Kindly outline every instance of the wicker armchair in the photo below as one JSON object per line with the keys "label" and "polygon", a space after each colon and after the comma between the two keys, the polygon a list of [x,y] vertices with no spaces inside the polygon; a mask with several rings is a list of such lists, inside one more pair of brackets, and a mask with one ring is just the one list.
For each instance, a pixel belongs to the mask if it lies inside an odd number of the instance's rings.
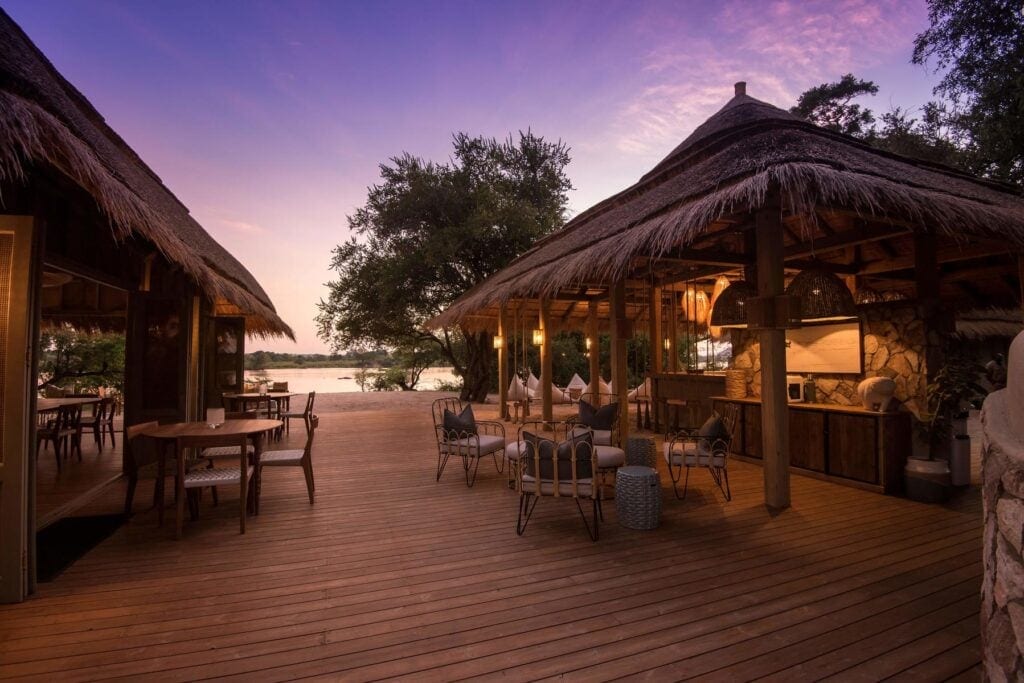
{"label": "wicker armchair", "polygon": [[[516,476],[516,489],[519,494],[519,506],[516,529],[517,535],[523,535],[540,498],[544,496],[570,498],[574,500],[591,541],[598,541],[599,525],[603,518],[601,506],[601,487],[598,480],[598,458],[596,448],[592,446],[593,433],[589,428],[565,426],[566,438],[560,443],[540,433],[543,423],[525,423],[519,430],[518,443],[522,445]],[[592,509],[590,522],[582,506],[580,500],[590,500]]]}
{"label": "wicker armchair", "polygon": [[459,415],[465,407],[464,403],[456,398],[442,398],[434,401],[432,405],[432,414],[438,449],[438,461],[435,480],[439,481],[450,457],[454,455],[462,459],[467,488],[474,486],[480,459],[488,454],[493,457],[496,469],[500,473],[504,472],[505,449],[505,428],[500,422],[488,421],[476,421],[476,433],[444,429],[444,411],[448,410]]}
{"label": "wicker armchair", "polygon": [[[686,498],[690,470],[694,468],[706,468],[727,501],[731,501],[727,464],[737,424],[738,404],[728,404],[721,416],[729,435],[724,438],[700,436],[698,429],[684,429],[666,436],[664,448],[664,456],[672,481],[676,497],[681,500]],[[681,495],[678,488],[678,481],[683,478],[683,489]]]}

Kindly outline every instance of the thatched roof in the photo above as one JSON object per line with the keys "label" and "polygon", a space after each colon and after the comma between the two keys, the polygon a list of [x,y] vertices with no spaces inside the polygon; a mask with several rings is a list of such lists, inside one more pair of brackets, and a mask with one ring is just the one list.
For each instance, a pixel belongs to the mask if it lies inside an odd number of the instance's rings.
{"label": "thatched roof", "polygon": [[997,237],[1016,248],[1024,247],[1024,198],[1012,187],[977,179],[952,169],[883,152],[844,135],[824,130],[774,106],[747,96],[738,85],[737,95],[633,186],[581,213],[559,231],[537,242],[530,250],[501,271],[460,297],[450,308],[427,324],[434,327],[472,320],[474,316],[493,314],[494,306],[511,299],[549,295],[587,283],[609,282],[628,275],[639,258],[655,258],[687,245],[721,219],[765,206],[770,190],[780,192],[784,214],[805,216],[813,223],[819,212],[839,208],[862,217],[898,223],[908,228],[964,239],[970,236]]}
{"label": "thatched roof", "polygon": [[0,8],[0,181],[25,179],[33,165],[54,167],[89,193],[109,220],[116,239],[138,236],[152,243],[168,261],[182,266],[217,305],[231,305],[247,317],[247,329],[253,334],[294,336],[290,328],[278,316],[271,301],[254,277],[191,217],[187,209],[115,131],[111,129],[83,95],[64,79],[12,19]]}
{"label": "thatched roof", "polygon": [[1013,338],[1024,329],[1024,310],[1017,308],[1012,309],[994,308],[984,308],[957,313],[956,326],[957,335],[968,340],[980,340],[990,338]]}

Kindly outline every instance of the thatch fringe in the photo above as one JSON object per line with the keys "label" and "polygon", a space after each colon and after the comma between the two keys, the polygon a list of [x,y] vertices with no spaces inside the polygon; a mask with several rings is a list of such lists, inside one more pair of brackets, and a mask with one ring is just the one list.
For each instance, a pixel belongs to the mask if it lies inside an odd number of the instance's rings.
{"label": "thatch fringe", "polygon": [[49,164],[78,184],[94,198],[102,213],[108,217],[115,239],[122,240],[138,235],[151,242],[168,261],[180,265],[200,286],[211,300],[221,297],[236,305],[252,319],[251,331],[258,336],[283,334],[294,339],[293,332],[270,307],[226,275],[217,271],[178,236],[173,226],[139,197],[102,163],[92,149],[54,116],[38,105],[10,92],[0,91],[0,180],[22,181],[27,177],[26,164]]}
{"label": "thatch fringe", "polygon": [[960,337],[967,340],[980,340],[990,338],[1013,338],[1024,329],[1024,310],[1018,309],[994,308],[978,309],[958,313],[956,324],[956,334]]}
{"label": "thatch fringe", "polygon": [[[426,324],[433,328],[455,324],[486,307],[503,304],[511,299],[548,296],[563,288],[579,286],[585,281],[611,282],[625,275],[635,257],[657,258],[675,247],[686,246],[717,219],[740,210],[755,210],[764,206],[771,188],[778,188],[786,211],[812,217],[818,210],[841,206],[868,218],[898,219],[918,230],[938,232],[963,240],[968,234],[996,236],[1024,245],[1024,222],[1021,215],[975,199],[862,172],[855,172],[824,163],[794,161],[776,164],[699,197],[685,197],[677,205],[655,217],[641,220],[606,236],[596,238],[570,253],[539,261],[534,250],[529,251],[500,273],[469,291],[452,306]],[[578,231],[583,225],[569,225],[566,229]],[[528,271],[518,267],[530,263]]]}

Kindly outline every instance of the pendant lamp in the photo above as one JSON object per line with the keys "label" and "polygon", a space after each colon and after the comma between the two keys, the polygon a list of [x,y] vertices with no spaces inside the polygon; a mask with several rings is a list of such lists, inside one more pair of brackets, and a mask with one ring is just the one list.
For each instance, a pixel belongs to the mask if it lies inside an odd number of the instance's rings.
{"label": "pendant lamp", "polygon": [[756,291],[752,284],[745,281],[737,281],[725,288],[718,296],[711,313],[711,325],[716,327],[747,328],[746,309],[746,300],[756,296]]}
{"label": "pendant lamp", "polygon": [[800,297],[800,316],[802,321],[807,322],[842,320],[856,317],[856,309],[852,294],[845,284],[834,274],[823,269],[811,268],[797,274],[786,289],[786,295]]}

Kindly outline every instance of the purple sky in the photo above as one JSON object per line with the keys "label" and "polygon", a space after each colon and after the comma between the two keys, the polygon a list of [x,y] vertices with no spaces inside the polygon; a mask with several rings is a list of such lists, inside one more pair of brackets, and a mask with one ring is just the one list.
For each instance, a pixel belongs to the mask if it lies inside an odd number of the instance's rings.
{"label": "purple sky", "polygon": [[893,105],[914,108],[927,100],[936,77],[908,63],[914,35],[928,25],[924,1],[849,0],[750,2],[312,2],[0,0],[11,16],[190,209],[200,223],[255,274],[299,340],[254,343],[249,348],[296,352],[326,352],[315,334],[316,303],[325,293],[331,247],[348,237],[346,216],[364,202],[366,187],[378,181],[377,164],[404,151],[435,160],[448,159],[452,131],[500,137],[527,127],[550,139],[562,138],[572,148],[570,208],[574,214],[634,182],[731,96],[734,81],[746,79],[751,96],[788,108],[802,90],[850,71],[882,86],[869,105],[879,113]]}

